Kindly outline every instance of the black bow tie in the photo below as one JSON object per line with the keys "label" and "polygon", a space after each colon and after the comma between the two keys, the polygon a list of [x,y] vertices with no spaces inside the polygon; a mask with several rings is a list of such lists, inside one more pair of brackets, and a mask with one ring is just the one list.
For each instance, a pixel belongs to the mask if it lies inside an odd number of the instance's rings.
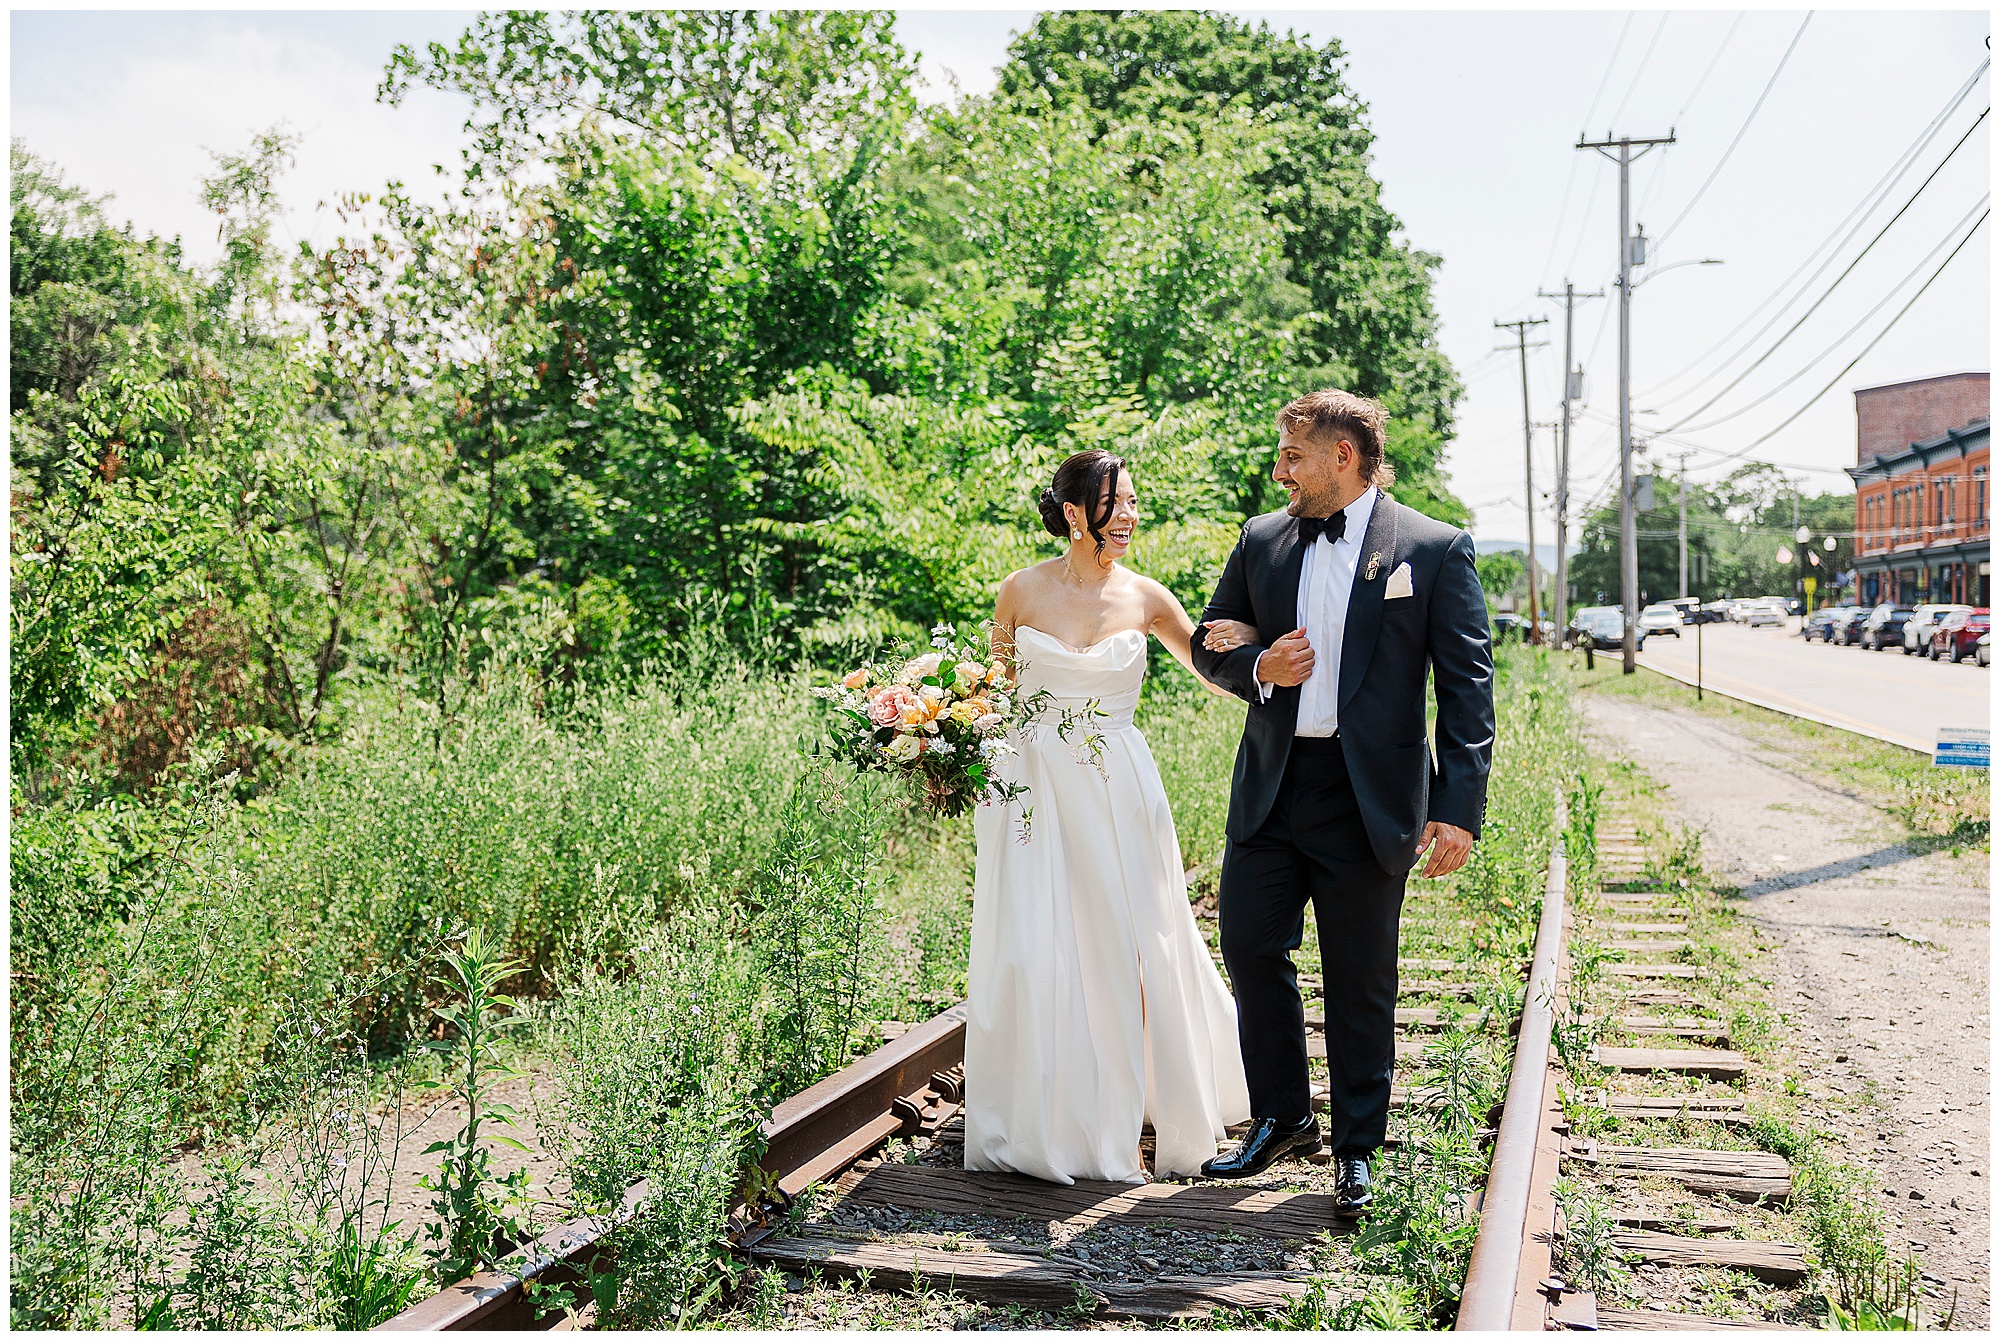
{"label": "black bow tie", "polygon": [[1343,509],[1326,518],[1299,517],[1300,535],[1303,544],[1310,546],[1323,534],[1332,542],[1337,542],[1344,537],[1347,517]]}

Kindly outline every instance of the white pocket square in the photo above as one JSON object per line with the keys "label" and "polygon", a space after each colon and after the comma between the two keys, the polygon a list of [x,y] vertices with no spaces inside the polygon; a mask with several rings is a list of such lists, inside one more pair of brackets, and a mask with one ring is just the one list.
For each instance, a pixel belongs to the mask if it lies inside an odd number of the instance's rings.
{"label": "white pocket square", "polygon": [[1384,599],[1389,600],[1413,596],[1413,583],[1410,565],[1405,561],[1392,571],[1387,580]]}

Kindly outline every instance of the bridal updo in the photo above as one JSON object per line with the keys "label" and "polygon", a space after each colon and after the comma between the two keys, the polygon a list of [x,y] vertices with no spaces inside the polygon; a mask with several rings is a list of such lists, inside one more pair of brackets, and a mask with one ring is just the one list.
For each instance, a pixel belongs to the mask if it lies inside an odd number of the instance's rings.
{"label": "bridal updo", "polygon": [[1076,505],[1084,515],[1088,531],[1100,551],[1104,545],[1103,528],[1110,520],[1118,475],[1126,467],[1123,459],[1103,449],[1090,449],[1067,458],[1057,469],[1051,486],[1043,490],[1038,500],[1040,514],[1049,533],[1060,539],[1069,540],[1071,529],[1063,510],[1064,503]]}

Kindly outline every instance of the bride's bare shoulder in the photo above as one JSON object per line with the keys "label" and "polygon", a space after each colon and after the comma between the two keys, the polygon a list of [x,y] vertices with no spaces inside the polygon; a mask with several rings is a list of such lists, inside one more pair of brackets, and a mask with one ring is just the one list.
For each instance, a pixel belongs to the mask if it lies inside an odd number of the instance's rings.
{"label": "bride's bare shoulder", "polygon": [[1001,591],[1019,596],[1037,591],[1053,583],[1062,566],[1060,559],[1050,559],[1008,573],[1001,581]]}

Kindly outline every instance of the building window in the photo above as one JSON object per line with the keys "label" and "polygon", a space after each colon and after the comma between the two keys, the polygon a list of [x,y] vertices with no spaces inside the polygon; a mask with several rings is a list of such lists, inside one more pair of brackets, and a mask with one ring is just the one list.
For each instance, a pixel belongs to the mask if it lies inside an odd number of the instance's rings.
{"label": "building window", "polygon": [[1987,493],[1988,471],[1986,466],[1975,467],[1972,474],[1974,493],[1972,520],[1975,526],[1983,525],[1988,520],[1988,504]]}

